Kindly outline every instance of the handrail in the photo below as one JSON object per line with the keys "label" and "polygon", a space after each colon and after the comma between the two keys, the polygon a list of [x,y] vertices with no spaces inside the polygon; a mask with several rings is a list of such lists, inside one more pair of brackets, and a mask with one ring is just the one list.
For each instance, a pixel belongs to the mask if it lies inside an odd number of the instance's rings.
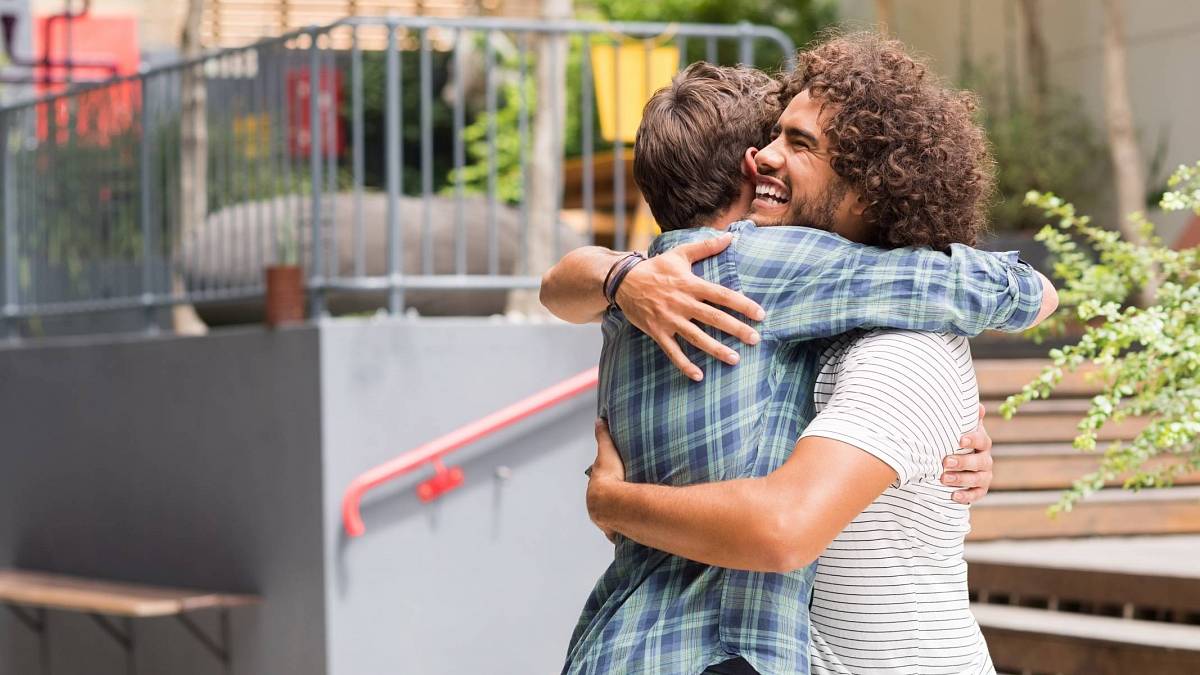
{"label": "handrail", "polygon": [[362,499],[366,492],[382,484],[430,463],[435,464],[436,476],[418,486],[418,494],[422,501],[430,501],[462,483],[462,474],[459,468],[446,469],[441,462],[442,457],[471,443],[595,387],[598,381],[598,367],[592,367],[560,383],[550,387],[435,439],[361,474],[350,483],[343,497],[342,513],[345,530],[352,537],[361,536],[365,531],[360,509]]}

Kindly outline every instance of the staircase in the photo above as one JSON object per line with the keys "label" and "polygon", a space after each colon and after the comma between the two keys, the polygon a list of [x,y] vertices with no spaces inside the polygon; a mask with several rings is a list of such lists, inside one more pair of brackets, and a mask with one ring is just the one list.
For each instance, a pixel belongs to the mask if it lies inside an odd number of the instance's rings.
{"label": "staircase", "polygon": [[[1081,375],[1068,376],[1049,401],[1031,401],[1010,421],[996,415],[1000,401],[1037,376],[1045,362],[1036,360],[977,360],[981,396],[990,414],[985,423],[994,442],[995,475],[990,494],[972,509],[972,528],[967,549],[973,611],[984,633],[998,671],[1026,675],[1121,675],[1132,674],[1179,675],[1200,673],[1200,507],[1200,472],[1181,477],[1172,488],[1134,492],[1122,490],[1119,481],[1076,505],[1073,511],[1051,520],[1045,511],[1072,481],[1097,467],[1100,456],[1081,453],[1071,447],[1076,425],[1097,389]],[[1132,438],[1146,421],[1133,418],[1104,431],[1101,441]]]}
{"label": "staircase", "polygon": [[[1172,488],[1134,493],[1121,489],[1119,482],[1076,505],[1073,511],[1051,520],[1045,513],[1072,481],[1098,467],[1100,454],[1084,454],[1071,447],[1077,426],[1097,388],[1082,374],[1067,375],[1050,400],[1028,402],[1012,420],[1005,420],[997,413],[1000,402],[1040,374],[1044,360],[980,360],[976,362],[981,398],[988,411],[985,425],[994,442],[995,478],[989,495],[972,509],[972,530],[968,541],[1111,535],[1200,533],[1200,472],[1181,477]],[[1146,422],[1134,417],[1104,429],[1100,436],[1102,453],[1104,441],[1132,438]]]}

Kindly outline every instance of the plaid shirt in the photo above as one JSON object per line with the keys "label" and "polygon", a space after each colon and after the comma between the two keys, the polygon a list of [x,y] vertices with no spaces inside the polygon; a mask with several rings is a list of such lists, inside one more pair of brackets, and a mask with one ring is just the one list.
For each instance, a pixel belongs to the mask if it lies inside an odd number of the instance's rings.
{"label": "plaid shirt", "polygon": [[[604,345],[601,358],[600,409],[621,452],[629,481],[679,485],[765,475],[784,463],[813,414],[813,388],[823,339],[858,327],[888,327],[975,335],[987,328],[1022,330],[1033,321],[1040,305],[1042,287],[1035,273],[1012,254],[993,254],[955,245],[949,255],[926,249],[885,250],[858,245],[833,234],[808,228],[758,228],[746,221],[731,225],[736,239],[724,253],[696,264],[697,274],[748,295],[767,311],[760,345],[751,348],[708,328],[708,333],[741,352],[741,364],[731,367],[706,358],[706,379],[695,384],[679,373],[650,338],[628,324],[619,310],[610,310],[603,323]],[[809,673],[809,602],[814,566],[788,574],[747,572],[703,565],[618,537],[614,560],[590,594],[571,641],[563,673],[672,673],[696,675],[710,665],[741,655],[762,674]],[[720,234],[708,228],[667,232],[654,242],[650,254]],[[706,356],[686,345],[693,362]]]}

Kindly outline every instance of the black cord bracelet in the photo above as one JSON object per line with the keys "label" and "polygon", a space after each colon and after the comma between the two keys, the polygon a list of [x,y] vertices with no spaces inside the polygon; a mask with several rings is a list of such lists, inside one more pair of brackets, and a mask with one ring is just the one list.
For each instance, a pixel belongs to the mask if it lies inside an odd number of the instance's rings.
{"label": "black cord bracelet", "polygon": [[639,252],[631,252],[616,262],[609,271],[603,289],[604,295],[610,306],[616,304],[616,293],[624,279],[633,268],[648,258]]}

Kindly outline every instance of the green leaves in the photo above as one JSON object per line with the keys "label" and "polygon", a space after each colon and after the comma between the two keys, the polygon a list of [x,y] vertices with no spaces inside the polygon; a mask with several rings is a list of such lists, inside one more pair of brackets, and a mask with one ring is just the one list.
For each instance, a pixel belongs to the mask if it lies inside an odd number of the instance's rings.
{"label": "green leaves", "polygon": [[[1139,214],[1133,220],[1147,236],[1145,246],[1126,241],[1116,232],[1093,226],[1087,217],[1077,215],[1074,206],[1051,193],[1028,192],[1024,203],[1037,208],[1052,222],[1037,235],[1054,256],[1054,273],[1062,282],[1059,313],[1036,330],[1037,336],[1064,331],[1072,323],[1081,333],[1076,343],[1050,352],[1051,365],[1000,407],[1005,418],[1011,417],[1026,401],[1048,397],[1065,373],[1092,363],[1102,386],[1080,423],[1074,445],[1082,451],[1095,451],[1100,430],[1129,416],[1145,417],[1148,423],[1132,441],[1112,443],[1106,448],[1098,470],[1077,480],[1050,512],[1069,511],[1078,500],[1123,476],[1125,489],[1167,487],[1175,476],[1200,467],[1200,250],[1172,251],[1154,234],[1152,225]],[[1164,209],[1200,211],[1200,163],[1175,171],[1161,205]],[[1143,308],[1131,303],[1136,290],[1154,288],[1153,301]]]}

